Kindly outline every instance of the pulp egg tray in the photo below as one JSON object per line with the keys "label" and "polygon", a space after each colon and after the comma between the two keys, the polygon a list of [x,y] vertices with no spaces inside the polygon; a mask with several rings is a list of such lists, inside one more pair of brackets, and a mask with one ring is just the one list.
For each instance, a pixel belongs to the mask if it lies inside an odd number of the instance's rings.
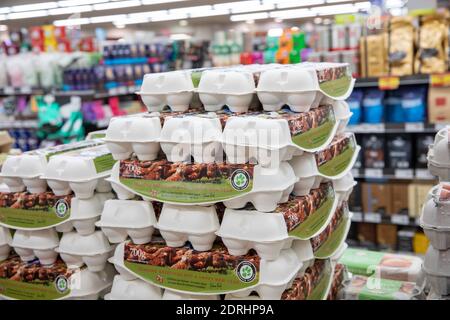
{"label": "pulp egg tray", "polygon": [[131,154],[135,153],[139,160],[153,160],[157,158],[160,147],[159,140],[161,132],[161,122],[159,116],[145,115],[137,115],[117,117],[112,118],[106,131],[105,141],[108,148],[115,160],[122,160],[130,158]]}
{"label": "pulp egg tray", "polygon": [[173,72],[155,73],[151,73],[144,76],[140,91],[137,93],[150,112],[163,110],[165,106],[169,106],[172,111],[187,111],[194,96],[194,86],[191,77],[191,71],[171,71]]}
{"label": "pulp egg tray", "polygon": [[162,298],[162,300],[220,300],[220,296],[218,295],[197,295],[182,293],[174,291],[169,290],[165,289]]}
{"label": "pulp egg tray", "polygon": [[275,68],[263,71],[260,75],[258,85],[256,90],[259,99],[265,111],[273,111],[280,110],[284,105],[288,105],[293,112],[304,112],[316,107],[323,101],[328,99],[339,100],[345,100],[351,94],[355,80],[351,77],[348,64],[334,63],[301,63],[301,64]]}
{"label": "pulp egg tray", "polygon": [[87,199],[93,196],[96,189],[99,192],[109,192],[111,188],[110,184],[103,179],[109,176],[112,167],[115,162],[106,145],[99,145],[99,146],[77,150],[65,153],[61,155],[54,156],[50,158],[43,176],[52,190],[57,195],[66,195],[73,191],[76,197],[82,199]]}
{"label": "pulp egg tray", "polygon": [[42,265],[51,265],[56,261],[58,253],[54,250],[59,246],[59,240],[57,232],[53,229],[46,229],[44,230],[27,231],[25,230],[18,230],[14,233],[11,245],[16,253],[20,256],[21,260],[25,262],[32,261],[37,257]]}
{"label": "pulp egg tray", "polygon": [[128,236],[132,239],[134,243],[140,244],[150,242],[153,234],[156,223],[155,213],[151,203],[147,201],[137,200],[107,200],[104,205],[100,220],[94,224],[99,227],[100,227],[108,239],[110,243],[119,243],[125,241]]}
{"label": "pulp egg tray", "polygon": [[450,250],[438,250],[430,246],[429,246],[424,259],[423,266],[423,271],[425,272],[426,278],[430,285],[432,290],[436,293],[440,295],[450,295]]}
{"label": "pulp egg tray", "polygon": [[2,166],[0,176],[2,180],[8,187],[10,192],[21,192],[26,189],[31,193],[41,193],[47,191],[47,182],[42,177],[48,163],[49,159],[57,155],[68,153],[74,150],[84,149],[102,144],[101,140],[93,140],[91,141],[84,141],[56,146],[23,153],[20,155],[11,155],[6,158]]}
{"label": "pulp egg tray", "polygon": [[339,134],[344,133],[347,126],[353,113],[350,111],[350,107],[346,101],[337,101],[333,102],[333,109],[335,114],[336,120],[338,123],[338,127],[336,131],[338,135]]}
{"label": "pulp egg tray", "polygon": [[439,250],[445,250],[450,249],[450,184],[446,183],[440,183],[440,184],[432,188],[428,194],[426,202],[422,209],[422,213],[420,219],[420,224],[433,247]]}
{"label": "pulp egg tray", "polygon": [[375,276],[368,277],[359,275],[354,275],[348,281],[344,281],[344,287],[342,291],[343,299],[348,300],[420,300],[422,293],[422,289],[417,286],[415,282],[409,282],[387,279],[379,278]]}
{"label": "pulp egg tray", "polygon": [[4,227],[0,226],[0,261],[4,260],[8,257],[11,250],[12,239],[11,235],[10,230]]}
{"label": "pulp egg tray", "polygon": [[173,247],[182,247],[188,240],[196,251],[207,251],[211,249],[216,238],[215,232],[219,229],[219,221],[216,210],[214,206],[204,207],[206,206],[188,206],[190,207],[168,204],[164,204],[157,225],[158,230],[168,246]]}
{"label": "pulp egg tray", "polygon": [[428,168],[431,174],[438,177],[442,181],[446,181],[450,180],[450,158],[449,145],[450,141],[449,137],[450,133],[450,128],[446,127],[438,131],[435,137],[434,143],[429,146],[427,158],[428,162]]}
{"label": "pulp egg tray", "polygon": [[207,70],[202,73],[200,81],[197,90],[200,99],[206,111],[217,111],[221,110],[223,106],[227,106],[233,112],[247,112],[252,101],[255,91],[255,83],[253,75],[251,72],[243,70],[234,70],[230,69],[215,69]]}
{"label": "pulp egg tray", "polygon": [[356,143],[355,137],[353,133],[345,133],[335,137],[329,146],[324,150],[313,153],[303,153],[302,155],[293,157],[289,162],[294,170],[295,174],[299,179],[294,188],[294,194],[299,195],[306,194],[312,187],[317,185],[325,179],[329,179],[334,180],[342,178],[350,172],[357,158],[360,148]]}
{"label": "pulp egg tray", "polygon": [[[264,299],[279,299],[283,291],[290,286],[302,267],[304,261],[309,261],[312,257],[311,252],[304,252],[302,247],[295,246],[291,249],[283,250],[277,259],[270,261],[261,259],[254,253],[243,256],[231,256],[222,245],[205,252],[199,252],[188,247],[172,248],[155,242],[143,245],[137,245],[125,242],[117,246],[114,256],[110,261],[124,278],[129,280],[137,278],[150,282],[157,286],[173,291],[201,296],[205,295],[229,293],[234,290],[238,296],[247,296],[253,291],[257,291]],[[255,263],[259,268],[259,281],[253,280],[250,287],[246,288],[244,284],[242,288],[226,290],[218,288],[213,288],[209,290],[194,290],[189,285],[185,287],[181,286],[174,288],[164,282],[153,280],[145,270],[146,267],[151,268],[155,266],[167,268],[174,270],[180,269],[184,271],[189,270],[195,273],[200,272],[210,264],[213,269],[218,267],[233,269],[237,267],[238,261],[246,261],[256,268]],[[161,253],[166,257],[169,252],[173,253],[173,258],[161,260]],[[211,260],[212,256],[221,260]],[[175,273],[173,279],[178,279]],[[205,263],[203,267],[199,265]]]}
{"label": "pulp egg tray", "polygon": [[57,232],[71,232],[74,228],[80,235],[84,236],[92,234],[95,230],[95,224],[99,219],[102,213],[104,202],[115,197],[112,193],[96,193],[92,198],[86,199],[80,199],[75,197],[71,199],[70,217],[61,224],[57,225],[55,228]]}
{"label": "pulp egg tray", "polygon": [[97,300],[102,294],[106,290],[111,286],[114,275],[114,268],[111,266],[106,266],[104,270],[99,272],[91,272],[85,267],[73,269],[68,267],[59,258],[51,265],[43,265],[37,260],[29,262],[22,261],[17,255],[12,255],[6,260],[0,262],[0,278],[2,278],[2,290],[0,297],[10,300],[21,300],[25,299],[36,300],[57,300],[61,299],[66,300]]}
{"label": "pulp egg tray", "polygon": [[222,240],[231,255],[244,255],[253,248],[262,259],[273,260],[277,258],[282,250],[291,247],[294,239],[308,240],[320,234],[328,225],[336,209],[338,201],[334,193],[332,186],[329,182],[320,186],[305,197],[293,197],[286,203],[279,205],[274,212],[267,213],[254,210],[240,210],[226,209],[219,229],[216,233]]}
{"label": "pulp egg tray", "polygon": [[348,172],[348,173],[341,178],[339,179],[332,180],[334,189],[339,199],[340,204],[344,201],[348,201],[351,194],[353,190],[357,183],[354,179],[353,175],[351,171]]}
{"label": "pulp egg tray", "polygon": [[128,191],[146,199],[160,201],[166,203],[185,205],[207,205],[223,201],[226,207],[237,209],[245,207],[248,202],[252,203],[257,210],[265,212],[273,211],[278,203],[282,203],[287,201],[294,185],[297,181],[291,166],[286,162],[281,163],[278,168],[265,168],[259,165],[236,165],[225,163],[199,164],[173,163],[163,160],[148,162],[142,162],[135,160],[123,160],[114,165],[111,175],[111,181]]}
{"label": "pulp egg tray", "polygon": [[64,233],[60,240],[59,246],[56,250],[60,255],[62,260],[70,267],[80,267],[85,264],[90,271],[95,272],[103,270],[109,257],[112,253],[113,248],[109,243],[105,235],[100,231],[96,231],[88,236],[83,236],[75,232]]}
{"label": "pulp egg tray", "polygon": [[104,299],[107,300],[162,300],[162,289],[139,279],[130,280],[126,280],[120,275],[116,275],[114,278],[111,290],[111,292],[105,295]]}

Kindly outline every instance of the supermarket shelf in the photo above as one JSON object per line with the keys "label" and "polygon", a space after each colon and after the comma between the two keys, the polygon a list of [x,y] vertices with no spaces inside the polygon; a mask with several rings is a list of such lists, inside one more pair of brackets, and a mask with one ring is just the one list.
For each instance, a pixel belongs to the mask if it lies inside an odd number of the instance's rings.
{"label": "supermarket shelf", "polygon": [[5,120],[1,120],[0,123],[0,130],[13,129],[17,129],[24,128],[31,129],[38,128],[38,121],[35,119],[31,119],[27,120],[9,120],[11,121]]}
{"label": "supermarket shelf", "polygon": [[[400,77],[400,81],[399,84],[400,86],[409,85],[422,85],[429,84],[430,80],[430,75],[424,75],[418,74],[420,75],[416,75]],[[377,77],[373,77],[371,78],[360,78],[356,79],[355,86],[355,88],[379,87],[379,78]]]}
{"label": "supermarket shelf", "polygon": [[352,171],[354,178],[367,179],[373,179],[396,180],[414,180],[435,181],[436,177],[432,176],[427,169],[372,169],[374,168],[358,169],[354,168]]}
{"label": "supermarket shelf", "polygon": [[0,88],[0,96],[11,96],[30,95],[41,95],[45,93],[45,90],[40,88],[34,88],[25,86],[23,87],[18,88],[12,87],[6,87]]}
{"label": "supermarket shelf", "polygon": [[403,226],[420,227],[418,219],[412,218],[410,216],[403,214],[383,215],[379,213],[373,213],[353,212],[352,221],[355,222],[359,222],[379,224],[390,224],[394,225]]}
{"label": "supermarket shelf", "polygon": [[349,125],[346,130],[359,134],[385,133],[435,133],[441,129],[446,127],[449,124],[431,124],[419,122],[413,123],[399,123],[397,124],[391,123],[369,124],[365,123],[357,125]]}
{"label": "supermarket shelf", "polygon": [[139,87],[133,86],[128,87],[120,87],[108,90],[107,92],[98,92],[94,90],[60,90],[55,88],[51,89],[34,88],[26,87],[18,88],[8,87],[0,88],[0,96],[10,96],[33,95],[39,95],[50,94],[56,97],[66,97],[77,96],[90,98],[95,99],[100,99],[118,96],[134,95],[136,91],[139,91]]}

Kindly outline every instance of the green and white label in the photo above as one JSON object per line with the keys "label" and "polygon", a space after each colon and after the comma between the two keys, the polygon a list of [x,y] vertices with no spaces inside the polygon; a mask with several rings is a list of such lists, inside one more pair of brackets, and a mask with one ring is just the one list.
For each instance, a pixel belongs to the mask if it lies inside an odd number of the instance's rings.
{"label": "green and white label", "polygon": [[331,145],[326,149],[315,154],[316,161],[319,172],[323,175],[329,177],[334,177],[338,175],[351,169],[351,166],[355,155],[356,149],[356,143],[353,135],[348,135],[343,137],[339,137],[333,141]]}
{"label": "green and white label", "polygon": [[317,75],[319,82],[319,86],[321,91],[333,98],[338,98],[347,95],[351,89],[352,79],[348,66],[343,66],[339,67],[335,67],[322,69],[317,71]]}

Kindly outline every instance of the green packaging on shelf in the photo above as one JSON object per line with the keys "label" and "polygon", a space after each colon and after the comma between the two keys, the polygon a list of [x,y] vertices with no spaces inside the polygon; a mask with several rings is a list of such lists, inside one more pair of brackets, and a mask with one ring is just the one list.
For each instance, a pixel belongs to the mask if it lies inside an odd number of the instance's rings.
{"label": "green packaging on shelf", "polygon": [[85,268],[68,268],[65,263],[60,260],[49,266],[43,266],[37,260],[29,262],[23,262],[17,255],[12,255],[7,259],[0,262],[0,297],[9,300],[48,300],[71,299],[83,299],[90,300],[97,299],[106,290],[111,286],[114,274],[113,266],[108,266],[105,270],[95,273],[89,271]]}
{"label": "green packaging on shelf", "polygon": [[344,253],[339,262],[347,266],[348,271],[354,274],[368,276],[374,275],[386,279],[401,281],[418,282],[422,276],[421,265],[422,267],[422,261],[421,257],[380,252],[365,250],[349,248]]}
{"label": "green packaging on shelf", "polygon": [[413,282],[407,282],[387,279],[379,278],[375,276],[366,277],[358,275],[354,275],[351,280],[346,283],[343,290],[343,298],[346,300],[414,300],[419,298],[422,293],[422,289]]}
{"label": "green packaging on shelf", "polygon": [[37,230],[46,229],[57,226],[68,220],[71,216],[71,206],[73,195],[61,196],[56,196],[50,192],[44,192],[35,194],[31,194],[26,192],[20,193],[0,193],[0,225],[13,229],[30,230]]}

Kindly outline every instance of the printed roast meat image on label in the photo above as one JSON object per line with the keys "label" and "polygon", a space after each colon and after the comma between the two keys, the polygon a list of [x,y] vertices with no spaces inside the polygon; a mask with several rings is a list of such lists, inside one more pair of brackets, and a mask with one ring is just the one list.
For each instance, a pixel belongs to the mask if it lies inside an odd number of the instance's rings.
{"label": "printed roast meat image on label", "polygon": [[20,193],[0,193],[0,225],[16,229],[29,230],[34,230],[45,229],[59,225],[68,220],[71,215],[71,202],[74,194],[63,196],[56,196],[50,192],[45,192],[37,194],[32,194],[25,192]]}
{"label": "printed roast meat image on label", "polygon": [[187,292],[208,294],[222,293],[239,290],[255,286],[259,283],[260,258],[254,251],[242,256],[231,256],[223,245],[217,244],[209,251],[203,252],[196,251],[188,247],[173,248],[167,246],[163,243],[154,242],[149,244],[138,245],[126,242],[124,250],[124,266],[129,270],[143,279],[161,287]]}
{"label": "printed roast meat image on label", "polygon": [[76,270],[68,269],[65,263],[58,259],[52,266],[43,266],[37,260],[32,262],[27,263],[20,260],[18,256],[13,255],[6,260],[0,262],[0,296],[10,299],[29,300],[47,300],[60,299],[70,295],[70,277],[74,274]]}

